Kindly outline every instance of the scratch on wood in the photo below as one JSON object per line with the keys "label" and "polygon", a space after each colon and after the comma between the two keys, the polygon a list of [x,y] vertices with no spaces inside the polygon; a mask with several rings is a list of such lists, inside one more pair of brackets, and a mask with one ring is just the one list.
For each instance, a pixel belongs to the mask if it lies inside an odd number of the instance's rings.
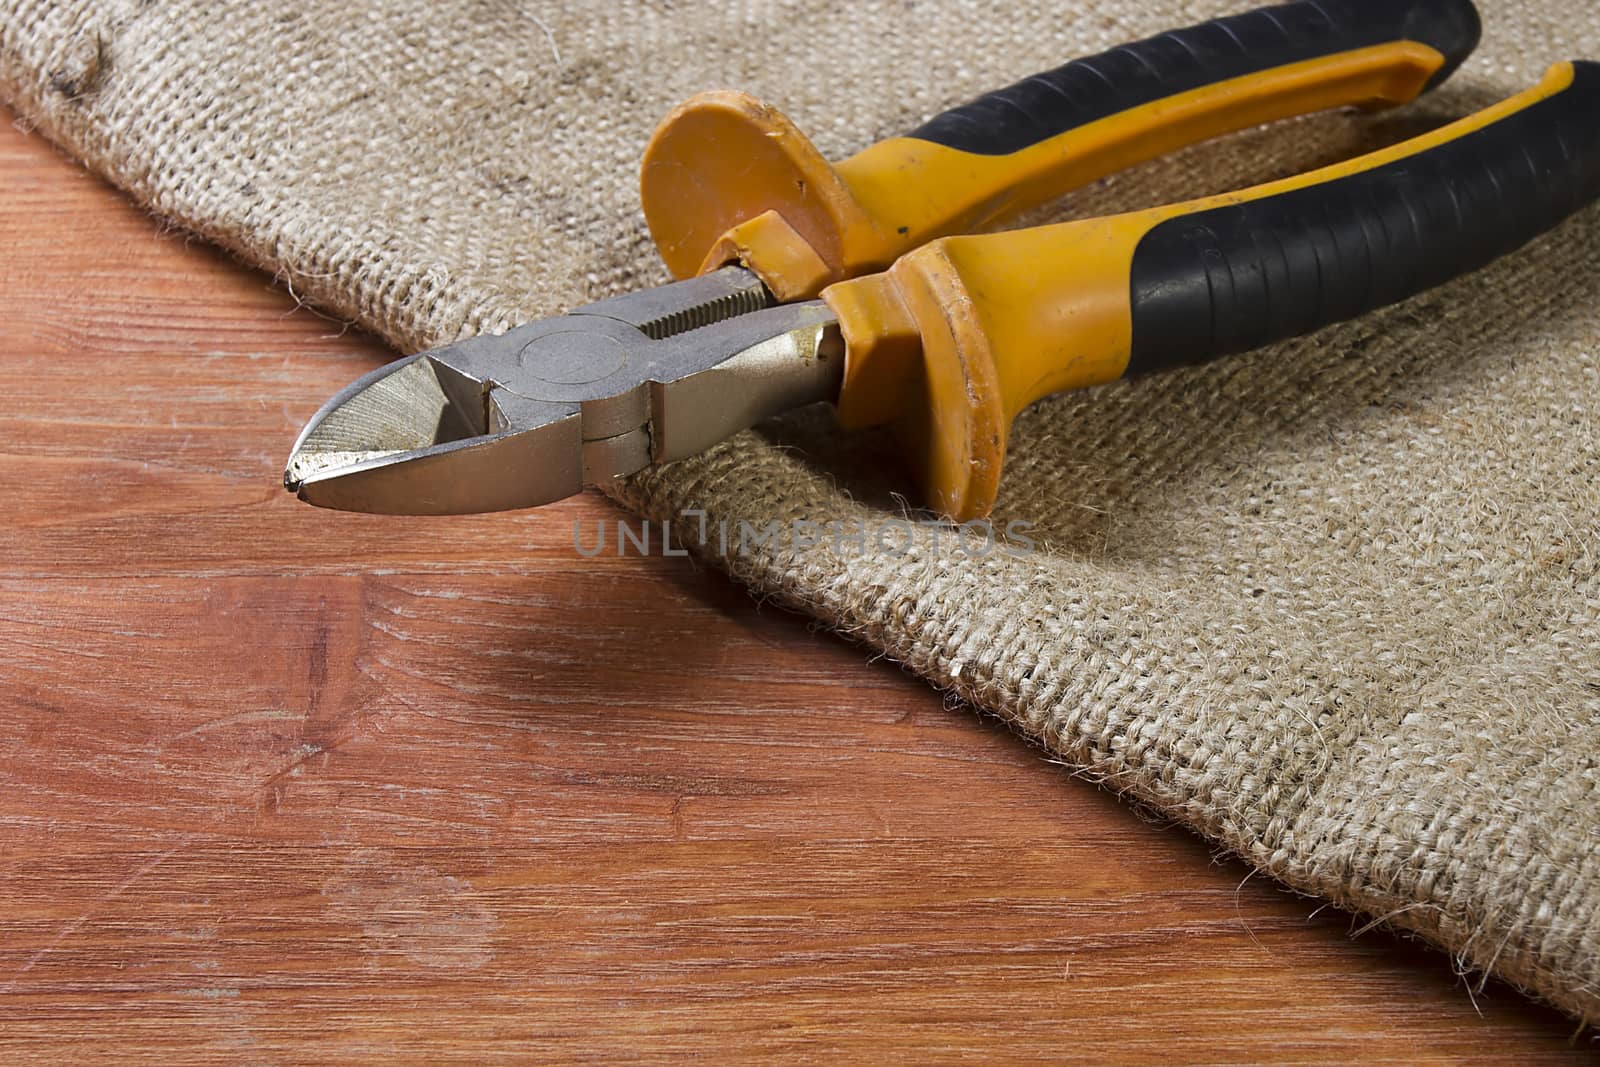
{"label": "scratch on wood", "polygon": [[297,720],[301,717],[294,712],[283,709],[267,709],[253,712],[244,712],[211,720],[168,737],[152,753],[158,755],[177,742],[217,730],[239,725],[244,725],[265,722]]}
{"label": "scratch on wood", "polygon": [[188,845],[193,837],[185,836],[175,845],[157,855],[136,869],[109,891],[95,900],[85,912],[64,924],[49,943],[31,956],[0,990],[0,997],[14,992],[20,980],[65,940],[89,921],[103,907],[116,899],[175,854]]}

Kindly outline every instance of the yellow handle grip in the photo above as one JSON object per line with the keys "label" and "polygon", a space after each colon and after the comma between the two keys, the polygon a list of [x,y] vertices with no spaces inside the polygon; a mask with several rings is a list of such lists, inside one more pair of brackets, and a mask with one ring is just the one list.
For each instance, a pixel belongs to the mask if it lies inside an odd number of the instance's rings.
{"label": "yellow handle grip", "polygon": [[1409,41],[1398,41],[1322,56],[1207,85],[1122,112],[1004,154],[985,154],[909,136],[881,142],[837,165],[837,171],[868,218],[882,220],[879,256],[886,262],[937,237],[983,230],[1013,218],[1070,190],[1186,146],[1252,126],[1345,105],[1391,106],[1413,100],[1444,63],[1444,57],[1428,46]]}
{"label": "yellow handle grip", "polygon": [[641,178],[642,202],[653,236],[669,268],[680,278],[739,261],[757,273],[781,301],[810,298],[830,283],[889,266],[901,254],[937,237],[992,225],[1110,173],[1190,144],[1255,124],[1347,104],[1380,106],[1407,102],[1454,70],[1476,44],[1480,25],[1470,0],[1297,0],[1161,35],[1048,71],[940,116],[907,136],[890,138],[833,167],[786,117],[744,94],[717,91],[696,97],[667,117],[646,149]]}
{"label": "yellow handle grip", "polygon": [[943,238],[903,257],[886,273],[835,284],[822,295],[838,316],[848,349],[839,420],[851,426],[896,422],[919,464],[931,505],[958,520],[984,515],[994,503],[1011,419],[1028,404],[1055,391],[1107,382],[1129,373],[1199,362],[1300,334],[1398,301],[1486,263],[1525,243],[1600,194],[1600,63],[1558,63],[1537,86],[1456,123],[1380,152],[1256,188],[1149,210],[995,235]]}

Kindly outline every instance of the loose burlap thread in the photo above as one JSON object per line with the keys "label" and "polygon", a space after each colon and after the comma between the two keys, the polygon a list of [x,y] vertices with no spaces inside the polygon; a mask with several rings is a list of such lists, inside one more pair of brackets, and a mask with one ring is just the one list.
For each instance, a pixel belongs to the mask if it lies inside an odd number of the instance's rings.
{"label": "loose burlap thread", "polygon": [[[1376,315],[1225,363],[1046,400],[1018,419],[995,524],[1024,523],[1036,550],[955,552],[927,526],[890,546],[789,538],[701,547],[754,589],[804,609],[1025,732],[1083,773],[1183,821],[1288,885],[1435,941],[1465,970],[1494,972],[1584,1019],[1600,1008],[1600,655],[1596,398],[1600,392],[1600,213],[1590,209],[1491,269]],[[637,209],[636,160],[656,120],[700,88],[743,87],[786,109],[834,159],[1017,76],[1241,6],[1217,0],[1103,7],[1083,0],[954,5],[752,0],[733,5],[361,0],[326,7],[195,0],[0,0],[0,93],[22,117],[160,214],[277,273],[299,293],[410,350],[509,325],[664,278]],[[1486,9],[1484,46],[1443,91],[1397,114],[1314,116],[1183,153],[1075,193],[1044,218],[1128,209],[1275,178],[1410,134],[1531,83],[1550,61],[1600,55],[1600,17],[1585,0],[1552,0]],[[874,531],[907,514],[874,437],[843,437],[812,411],[746,433],[704,456],[619,485],[616,496],[696,541],[700,520],[835,524]]]}

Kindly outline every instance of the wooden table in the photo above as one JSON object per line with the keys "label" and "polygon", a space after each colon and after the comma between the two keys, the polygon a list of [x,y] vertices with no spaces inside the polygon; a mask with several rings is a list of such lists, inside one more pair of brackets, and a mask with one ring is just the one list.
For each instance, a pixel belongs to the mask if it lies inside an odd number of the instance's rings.
{"label": "wooden table", "polygon": [[1274,888],[1181,829],[1152,824],[967,708],[685,559],[580,557],[571,527],[615,514],[595,496],[524,514],[427,522],[328,514],[301,505],[279,489],[280,466],[295,432],[327,395],[391,354],[375,342],[301,308],[269,279],[158,225],[40,140],[0,128],[0,367],[5,377],[0,669],[0,1062],[81,1062],[100,1055],[263,1064],[318,1059],[664,1058],[684,1053],[881,1055],[911,1061],[1078,1056],[1129,1060],[1582,1058],[1596,1047],[1566,1019],[1495,983],[1469,991],[1446,957]]}

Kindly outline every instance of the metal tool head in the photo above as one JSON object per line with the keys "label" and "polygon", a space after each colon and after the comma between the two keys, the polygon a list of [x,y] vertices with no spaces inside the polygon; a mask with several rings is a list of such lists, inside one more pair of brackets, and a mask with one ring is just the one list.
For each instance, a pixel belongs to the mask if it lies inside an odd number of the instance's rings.
{"label": "metal tool head", "polygon": [[844,353],[833,314],[819,301],[774,307],[758,279],[737,267],[704,276],[590,305],[571,314],[412,356],[368,374],[331,399],[300,434],[286,468],[285,486],[311,504],[343,510],[396,514],[459,514],[529,507],[564,498],[590,485],[694,454],[767,416],[815,401],[836,399]]}

